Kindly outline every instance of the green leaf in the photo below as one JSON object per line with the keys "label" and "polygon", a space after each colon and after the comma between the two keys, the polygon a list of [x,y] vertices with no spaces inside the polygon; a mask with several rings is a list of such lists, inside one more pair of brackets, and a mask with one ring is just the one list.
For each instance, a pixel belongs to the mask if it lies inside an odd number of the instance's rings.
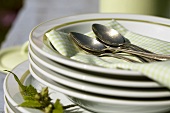
{"label": "green leaf", "polygon": [[7,70],[3,70],[6,71],[14,75],[14,77],[21,89],[24,90],[26,89],[26,86],[25,86],[21,83],[19,79],[15,74],[15,73],[12,72]]}
{"label": "green leaf", "polygon": [[22,91],[21,92],[22,95],[25,96],[35,96],[33,95],[37,94],[37,90],[31,85],[27,86],[24,86],[19,79],[16,74],[10,71],[6,70],[3,70],[13,74],[15,79],[20,87]]}
{"label": "green leaf", "polygon": [[54,105],[50,104],[49,105],[45,107],[44,112],[47,113],[52,113],[53,106]]}
{"label": "green leaf", "polygon": [[48,97],[49,95],[48,87],[45,87],[44,89],[43,87],[40,93],[42,97]]}
{"label": "green leaf", "polygon": [[35,100],[28,100],[24,102],[19,105],[19,106],[23,107],[36,108],[42,108],[43,106],[39,101]]}
{"label": "green leaf", "polygon": [[31,85],[28,86],[27,85],[24,91],[23,92],[23,89],[21,93],[25,96],[34,96],[38,93],[36,89]]}
{"label": "green leaf", "polygon": [[55,109],[51,112],[54,113],[63,113],[63,110]]}
{"label": "green leaf", "polygon": [[37,100],[35,97],[31,96],[23,96],[23,98],[25,101],[30,100]]}
{"label": "green leaf", "polygon": [[26,86],[23,85],[19,79],[13,72],[6,70],[4,71],[6,71],[13,74],[15,79],[17,82],[21,89],[21,93],[25,101],[26,102],[21,103],[19,106],[23,107],[34,108],[41,110],[42,110],[46,113],[62,113],[65,111],[63,110],[71,107],[74,107],[75,105],[64,106],[64,108],[60,102],[60,101],[58,98],[54,104],[52,103],[51,102],[51,97],[50,99],[49,94],[48,87],[42,89],[40,93],[38,93],[38,92],[32,85]]}
{"label": "green leaf", "polygon": [[64,109],[63,111],[63,107],[62,104],[61,104],[59,99],[58,98],[54,104],[54,108],[52,113],[63,113]]}

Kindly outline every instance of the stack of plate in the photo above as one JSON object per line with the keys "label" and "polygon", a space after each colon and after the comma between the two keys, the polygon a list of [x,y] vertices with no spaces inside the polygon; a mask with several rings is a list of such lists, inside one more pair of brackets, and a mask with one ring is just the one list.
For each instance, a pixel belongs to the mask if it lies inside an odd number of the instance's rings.
{"label": "stack of plate", "polygon": [[164,40],[163,37],[167,40],[167,38],[170,34],[167,33],[170,29],[167,24],[170,22],[169,20],[155,17],[136,15],[110,14],[90,14],[88,15],[82,15],[63,18],[50,21],[44,23],[38,26],[31,32],[30,37],[29,56],[30,66],[29,70],[32,75],[35,79],[51,88],[64,94],[72,101],[77,104],[84,108],[94,112],[127,113],[157,113],[164,112],[170,110],[170,91],[162,86],[156,82],[149,79],[140,73],[138,72],[123,70],[113,69],[109,69],[82,63],[72,60],[63,56],[53,49],[48,40],[43,34],[51,29],[60,30],[66,32],[77,31],[75,32],[86,33],[91,31],[91,25],[96,22],[98,23],[105,24],[113,18],[115,19],[128,29],[134,32],[152,37],[157,38]]}
{"label": "stack of plate", "polygon": [[[74,31],[84,33],[91,31],[91,25],[96,22],[103,24],[108,22],[113,18],[115,19],[128,29],[134,32],[144,35],[156,38],[167,41],[170,41],[166,36],[170,36],[170,32],[168,32],[170,29],[170,20],[156,17],[140,15],[118,14],[87,14],[85,15],[74,16],[58,19],[56,19],[43,23],[35,28],[33,30],[30,35],[29,42],[30,42],[29,49],[29,61],[30,65],[29,68],[30,74],[28,78],[25,78],[25,81],[29,81],[30,78],[32,78],[34,84],[38,83],[47,86],[53,90],[56,94],[52,94],[57,95],[60,91],[60,95],[64,95],[68,103],[71,101],[79,105],[83,108],[89,111],[84,110],[81,112],[89,112],[87,111],[106,113],[165,113],[170,111],[170,91],[166,88],[162,86],[158,83],[150,79],[138,72],[128,70],[114,69],[110,69],[96,66],[75,61],[65,57],[60,54],[55,50],[51,46],[48,40],[43,34],[53,28],[66,32]],[[25,110],[25,108],[20,108],[16,110],[23,109]],[[13,94],[13,99],[15,96]],[[14,106],[16,104],[11,104]],[[36,87],[39,85],[35,85]],[[10,76],[6,77],[9,78]]]}

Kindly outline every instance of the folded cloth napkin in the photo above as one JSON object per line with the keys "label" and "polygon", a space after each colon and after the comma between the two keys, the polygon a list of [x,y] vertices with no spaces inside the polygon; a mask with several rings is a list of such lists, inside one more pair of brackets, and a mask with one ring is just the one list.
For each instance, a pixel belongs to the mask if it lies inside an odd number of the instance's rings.
{"label": "folded cloth napkin", "polygon": [[[122,60],[111,57],[98,57],[94,55],[86,53],[82,49],[77,47],[77,46],[69,37],[67,33],[65,33],[60,31],[52,30],[48,32],[47,31],[46,35],[48,39],[52,44],[57,51],[64,56],[68,57],[77,61],[83,62],[88,64],[100,66],[108,68],[117,68],[127,70],[131,70],[138,71],[142,73],[148,77],[154,80],[167,87],[168,88],[170,88],[170,60],[160,62],[144,63],[132,63]],[[145,36],[140,35],[132,32],[128,30],[120,24],[114,20],[105,25],[111,28],[115,29],[128,39],[129,39],[131,43],[139,46],[159,54],[170,54],[170,42],[168,42],[153,38]],[[88,33],[85,34],[90,36],[91,37],[95,37],[94,33],[92,31]]]}

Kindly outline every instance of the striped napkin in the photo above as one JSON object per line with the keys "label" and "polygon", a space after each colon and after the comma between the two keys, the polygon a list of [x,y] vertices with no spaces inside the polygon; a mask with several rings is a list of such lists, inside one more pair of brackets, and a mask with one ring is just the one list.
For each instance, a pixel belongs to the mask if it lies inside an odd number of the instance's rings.
{"label": "striped napkin", "polygon": [[[115,68],[113,69],[120,68],[126,70],[131,70],[138,71],[142,73],[148,77],[152,79],[169,88],[170,88],[170,60],[160,62],[144,63],[133,63],[127,62],[123,60],[111,57],[98,57],[94,55],[85,52],[80,48],[69,38],[67,33],[66,33],[60,31],[52,30],[48,32],[47,31],[46,35],[48,39],[52,44],[57,51],[64,56],[68,57],[77,61],[83,62],[88,64],[100,66],[108,68]],[[128,30],[120,24],[114,20],[105,25],[107,26],[115,29],[128,39],[129,39],[131,43],[139,46],[159,54],[170,54],[170,42],[163,41],[161,40],[149,37],[140,35],[132,32]],[[86,34],[87,35],[93,37],[95,37],[94,33],[92,31]]]}

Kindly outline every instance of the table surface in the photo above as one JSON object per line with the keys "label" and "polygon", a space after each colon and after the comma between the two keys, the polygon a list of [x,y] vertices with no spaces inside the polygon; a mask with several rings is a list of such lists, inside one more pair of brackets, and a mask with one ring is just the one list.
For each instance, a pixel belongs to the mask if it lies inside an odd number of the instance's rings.
{"label": "table surface", "polygon": [[[1,50],[6,48],[15,46],[20,45],[21,45],[28,40],[29,34],[32,29],[39,24],[45,21],[57,18],[74,15],[80,14],[93,13],[98,13],[99,4],[98,1],[100,0],[25,0],[24,5],[24,6],[19,13],[12,27],[6,37],[6,39],[3,43],[1,47]],[[0,113],[3,113],[4,111],[4,102],[3,98],[4,94],[3,89],[3,83],[6,74],[2,73],[0,73]]]}

